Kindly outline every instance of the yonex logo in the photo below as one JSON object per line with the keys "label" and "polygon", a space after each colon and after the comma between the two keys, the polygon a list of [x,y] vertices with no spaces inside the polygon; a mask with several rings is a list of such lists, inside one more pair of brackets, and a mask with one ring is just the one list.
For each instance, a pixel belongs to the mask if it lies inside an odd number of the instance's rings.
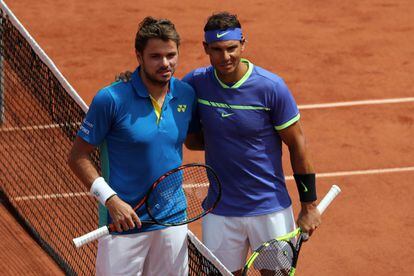
{"label": "yonex logo", "polygon": [[234,113],[226,113],[222,112],[221,115],[222,118],[224,118],[228,117],[232,115],[234,115]]}
{"label": "yonex logo", "polygon": [[216,36],[218,38],[220,38],[224,36],[230,32],[228,31],[221,33],[217,33]]}
{"label": "yonex logo", "polygon": [[185,112],[187,107],[187,105],[178,105],[177,110],[179,112]]}

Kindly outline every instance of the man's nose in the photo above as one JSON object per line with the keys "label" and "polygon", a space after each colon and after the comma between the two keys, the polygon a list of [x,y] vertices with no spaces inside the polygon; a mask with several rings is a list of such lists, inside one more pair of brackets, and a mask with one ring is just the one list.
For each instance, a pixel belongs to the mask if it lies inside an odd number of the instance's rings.
{"label": "man's nose", "polygon": [[169,65],[169,62],[167,57],[163,57],[161,61],[163,66],[166,67]]}
{"label": "man's nose", "polygon": [[225,51],[223,53],[223,59],[225,60],[229,60],[230,59],[230,55],[229,52]]}

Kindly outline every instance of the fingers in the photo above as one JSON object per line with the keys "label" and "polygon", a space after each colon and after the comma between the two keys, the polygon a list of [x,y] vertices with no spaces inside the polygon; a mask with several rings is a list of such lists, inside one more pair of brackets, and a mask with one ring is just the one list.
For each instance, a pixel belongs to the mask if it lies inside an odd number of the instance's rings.
{"label": "fingers", "polygon": [[115,76],[115,81],[119,81],[128,82],[132,77],[132,72],[128,71],[127,71],[120,73],[116,75]]}
{"label": "fingers", "polygon": [[308,241],[308,240],[312,235],[314,231],[315,230],[309,229],[311,230],[305,231],[303,229],[302,239],[304,242]]}
{"label": "fingers", "polygon": [[119,222],[115,222],[114,220],[113,225],[115,226],[115,230],[118,232],[123,232],[123,230]]}
{"label": "fingers", "polygon": [[130,216],[126,216],[121,218],[119,216],[117,219],[113,219],[113,223],[117,232],[121,232],[130,230],[136,228],[134,227],[140,228],[141,226],[141,222],[139,218],[134,211]]}
{"label": "fingers", "polygon": [[305,233],[307,237],[307,238],[303,240],[306,240],[311,236],[312,236],[315,231],[318,227],[319,226],[302,226],[301,228],[303,233]]}
{"label": "fingers", "polygon": [[314,231],[317,229],[321,222],[321,218],[319,213],[315,212],[301,212],[299,215],[297,222],[298,226],[302,229],[302,232],[306,234],[303,240],[306,241],[309,237],[313,235]]}
{"label": "fingers", "polygon": [[130,216],[126,217],[123,224],[123,229],[125,230],[129,230],[135,228],[135,227],[140,228],[141,226],[141,222],[139,218],[135,212],[131,209],[132,213],[131,211]]}
{"label": "fingers", "polygon": [[141,223],[137,215],[130,205],[126,203],[119,199],[115,199],[117,200],[109,201],[106,205],[113,221],[113,224],[116,231],[119,232],[127,231],[136,227],[141,227]]}
{"label": "fingers", "polygon": [[134,221],[137,228],[141,228],[142,226],[141,222],[137,214],[134,212],[132,216],[133,221]]}
{"label": "fingers", "polygon": [[321,219],[321,215],[317,209],[316,208],[312,210],[307,210],[305,211],[302,209],[298,216],[298,223],[302,223],[303,224],[302,226],[306,228],[307,227],[312,228],[312,229],[320,225],[322,221]]}
{"label": "fingers", "polygon": [[124,219],[122,224],[123,228],[126,231],[135,228],[135,227],[140,228],[141,228],[142,225],[140,220],[138,216],[132,208],[130,208],[130,212],[129,213]]}

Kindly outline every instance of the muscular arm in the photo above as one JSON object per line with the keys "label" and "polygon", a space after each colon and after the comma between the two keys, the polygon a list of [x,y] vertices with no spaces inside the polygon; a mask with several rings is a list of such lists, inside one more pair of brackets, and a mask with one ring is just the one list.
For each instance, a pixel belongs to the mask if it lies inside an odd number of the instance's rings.
{"label": "muscular arm", "polygon": [[69,167],[88,189],[90,190],[92,184],[95,179],[99,177],[99,175],[92,162],[90,158],[90,154],[94,151],[95,147],[92,145],[86,142],[80,137],[76,137],[75,141],[70,152],[68,160]]}
{"label": "muscular arm", "polygon": [[279,134],[283,142],[288,146],[290,157],[291,164],[293,172],[298,174],[315,173],[309,157],[306,146],[305,138],[303,134],[300,122],[297,122],[287,128],[279,131]]}
{"label": "muscular arm", "polygon": [[[295,174],[306,174],[315,173],[307,150],[305,138],[301,126],[300,122],[297,122],[287,128],[279,131],[280,137],[287,146],[289,150],[290,158],[292,169]],[[301,210],[298,216],[297,224],[305,232],[312,233],[321,222],[321,217],[319,212],[316,207],[316,202],[301,202]]]}
{"label": "muscular arm", "polygon": [[[99,175],[90,158],[90,154],[94,151],[95,147],[85,141],[81,137],[76,137],[75,141],[70,152],[68,160],[68,165],[75,174],[90,191],[92,184],[99,176]],[[117,195],[114,195],[105,202],[105,206],[107,207],[116,229],[119,232],[131,229],[135,227],[134,221],[139,228],[141,223],[137,215],[133,210],[130,205],[121,200]]]}

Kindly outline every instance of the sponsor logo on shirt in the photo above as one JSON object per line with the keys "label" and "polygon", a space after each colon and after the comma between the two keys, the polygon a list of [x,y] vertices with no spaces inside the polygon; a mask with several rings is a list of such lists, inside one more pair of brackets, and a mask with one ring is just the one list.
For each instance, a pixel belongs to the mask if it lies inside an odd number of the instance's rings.
{"label": "sponsor logo on shirt", "polygon": [[222,112],[221,115],[222,118],[224,118],[234,115],[234,113],[228,113]]}
{"label": "sponsor logo on shirt", "polygon": [[81,131],[87,135],[89,135],[89,132],[91,132],[82,125],[80,128]]}
{"label": "sponsor logo on shirt", "polygon": [[95,126],[93,124],[89,122],[85,119],[83,122],[84,124],[90,128],[93,128]]}
{"label": "sponsor logo on shirt", "polygon": [[179,112],[185,112],[187,107],[187,105],[178,105],[177,110]]}

